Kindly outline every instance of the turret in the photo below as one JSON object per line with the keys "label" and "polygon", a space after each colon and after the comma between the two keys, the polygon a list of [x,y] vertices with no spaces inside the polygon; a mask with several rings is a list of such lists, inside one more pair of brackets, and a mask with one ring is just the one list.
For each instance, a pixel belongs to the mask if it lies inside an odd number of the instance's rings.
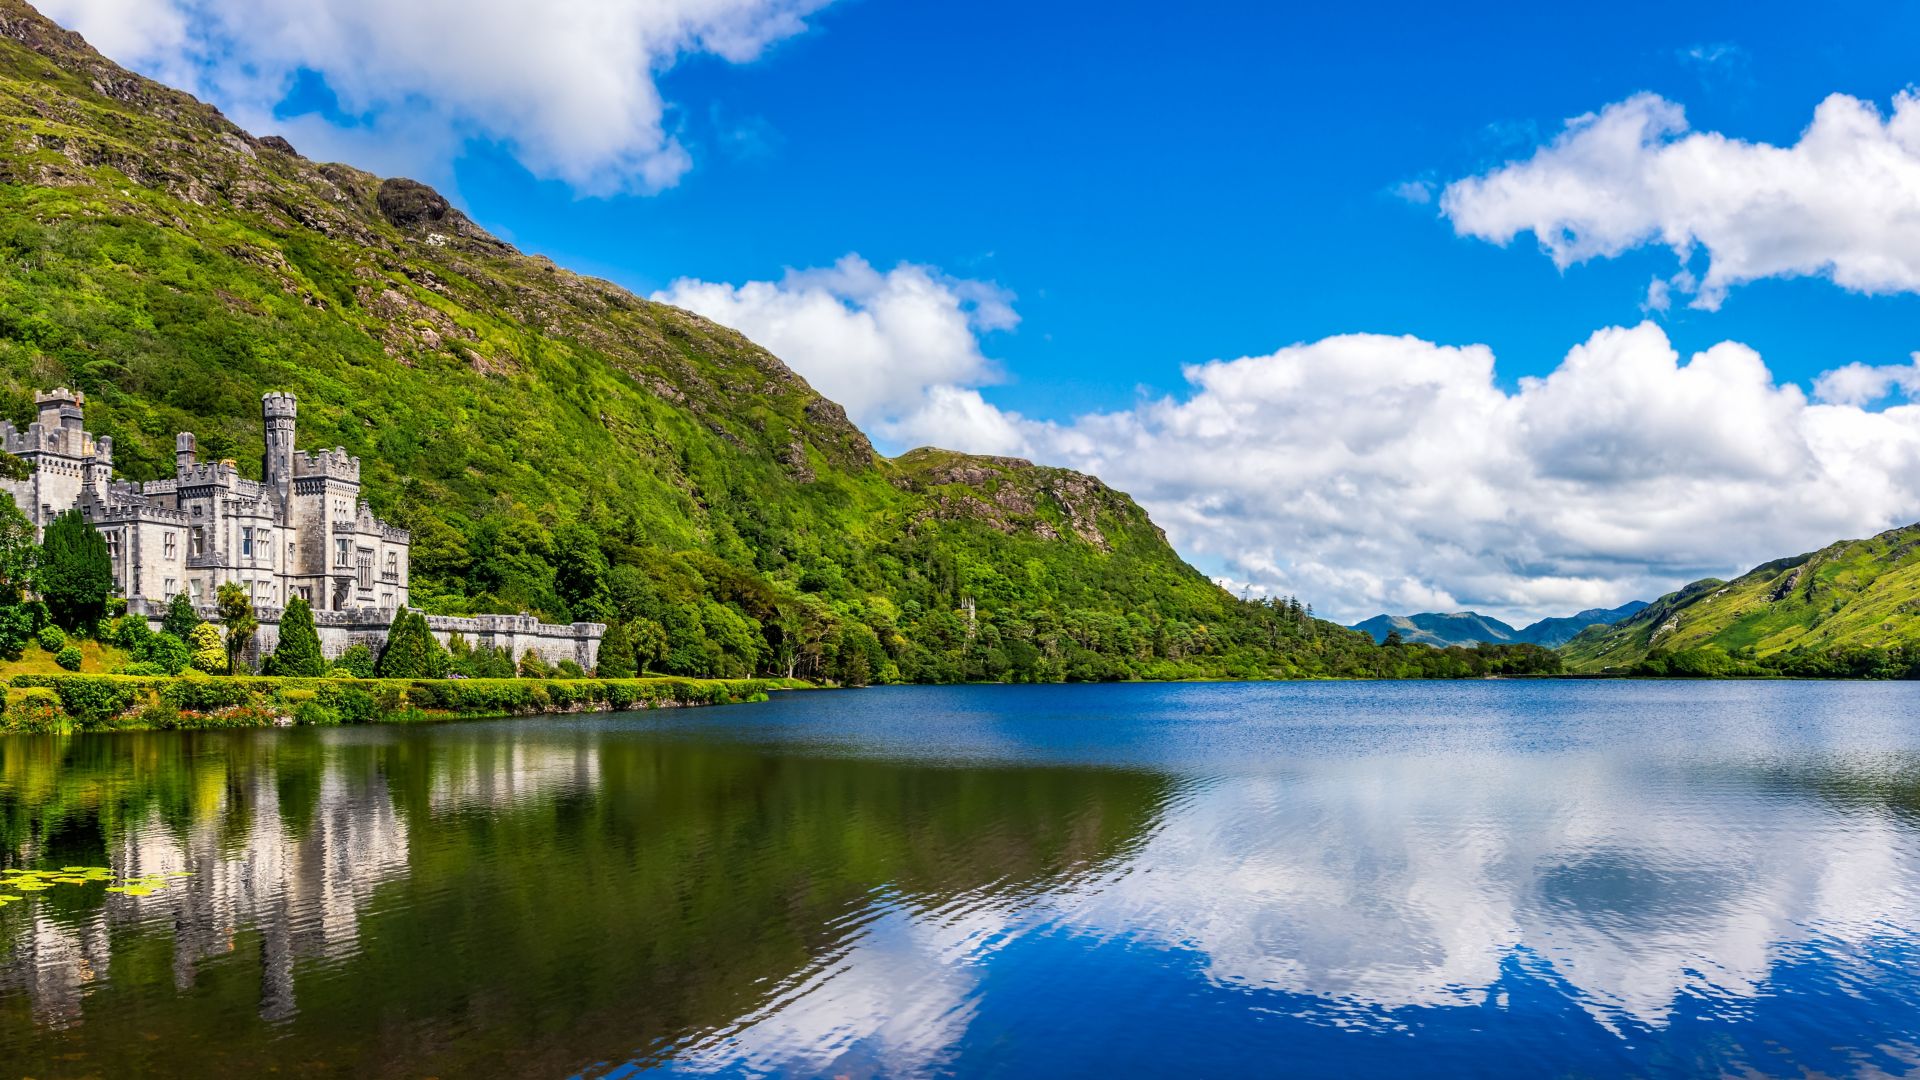
{"label": "turret", "polygon": [[62,428],[78,432],[82,430],[84,422],[83,409],[85,394],[61,387],[49,392],[36,393],[37,419],[43,431],[50,432]]}
{"label": "turret", "polygon": [[295,395],[284,392],[269,392],[263,396],[263,412],[265,424],[263,478],[266,485],[279,491],[283,501],[291,499],[297,406]]}
{"label": "turret", "polygon": [[176,474],[185,473],[197,464],[197,438],[192,432],[181,432],[176,435]]}

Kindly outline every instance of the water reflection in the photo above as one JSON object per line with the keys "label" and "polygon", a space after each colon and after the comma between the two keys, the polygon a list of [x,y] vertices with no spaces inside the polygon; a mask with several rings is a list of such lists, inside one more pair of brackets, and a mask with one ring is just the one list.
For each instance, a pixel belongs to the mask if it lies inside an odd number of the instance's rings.
{"label": "water reflection", "polygon": [[1893,698],[1759,686],[1712,703],[1717,744],[1687,737],[1684,712],[1702,705],[1657,688],[1089,688],[1036,696],[987,689],[805,698],[693,715],[324,731],[0,740],[0,865],[105,864],[129,874],[189,870],[182,886],[148,898],[103,895],[92,885],[0,909],[0,1060],[29,1075],[235,1073],[289,1068],[360,1075],[914,1074],[1171,1072],[1396,1074],[1906,1072],[1920,1056],[1920,725]]}

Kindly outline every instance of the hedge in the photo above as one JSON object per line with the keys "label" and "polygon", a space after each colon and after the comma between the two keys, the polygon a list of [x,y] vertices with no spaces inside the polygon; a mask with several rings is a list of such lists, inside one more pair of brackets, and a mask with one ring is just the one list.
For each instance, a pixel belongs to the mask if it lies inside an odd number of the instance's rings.
{"label": "hedge", "polygon": [[770,684],[756,680],[704,680],[677,678],[535,680],[523,679],[389,679],[111,675],[34,675],[13,675],[10,693],[0,691],[0,732],[62,732],[96,730],[187,729],[347,724],[512,716],[720,704],[764,699]]}

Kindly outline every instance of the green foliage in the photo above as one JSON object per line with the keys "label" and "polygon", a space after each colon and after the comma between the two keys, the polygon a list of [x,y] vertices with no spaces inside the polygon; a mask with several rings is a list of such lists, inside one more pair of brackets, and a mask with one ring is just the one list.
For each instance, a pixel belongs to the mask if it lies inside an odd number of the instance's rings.
{"label": "green foliage", "polygon": [[137,699],[137,686],[122,680],[94,677],[78,676],[52,679],[52,686],[59,698],[63,710],[84,728],[98,727],[131,708]]}
{"label": "green foliage", "polygon": [[94,624],[104,615],[113,584],[111,561],[104,538],[76,509],[57,516],[46,528],[40,554],[40,565],[36,576],[38,591],[54,622],[69,633]]}
{"label": "green foliage", "polygon": [[278,646],[268,659],[264,673],[271,675],[309,677],[323,675],[327,667],[308,602],[304,598],[296,597],[290,600],[281,617]]}
{"label": "green foliage", "polygon": [[[19,508],[10,494],[0,492],[0,607],[11,607],[22,603],[35,582],[40,560],[40,548],[31,522]],[[21,460],[1,453],[0,460],[15,462]]]}
{"label": "green foliage", "polygon": [[67,634],[58,625],[49,625],[41,629],[38,635],[38,641],[41,648],[45,651],[51,653],[57,653],[67,646]]}
{"label": "green foliage", "polygon": [[1661,598],[1640,613],[1613,626],[1589,629],[1562,648],[1574,670],[1671,677],[1786,675],[1805,677],[1914,678],[1920,649],[1920,551],[1920,526],[1907,526],[1864,540],[1842,542],[1809,554],[1766,563],[1732,581],[1702,580]]}
{"label": "green foliage", "polygon": [[396,615],[378,662],[377,672],[381,678],[425,678],[442,677],[447,673],[450,659],[445,650],[432,635],[422,614],[402,608]]}
{"label": "green foliage", "polygon": [[236,670],[239,656],[253,639],[258,627],[258,623],[249,587],[233,582],[226,582],[219,586],[216,599],[216,607],[225,631],[225,643],[229,675]]}
{"label": "green foliage", "polygon": [[348,647],[334,662],[334,667],[344,669],[354,677],[362,679],[371,679],[377,676],[377,666],[376,659],[371,649],[366,644],[355,644]]}
{"label": "green foliage", "polygon": [[598,653],[596,674],[603,678],[630,678],[636,674],[634,642],[625,622],[616,618],[608,627]]}
{"label": "green foliage", "polygon": [[190,668],[208,675],[226,673],[229,669],[229,658],[219,630],[210,624],[202,622],[195,625],[186,641]]}
{"label": "green foliage", "polygon": [[36,604],[16,604],[0,607],[0,658],[15,660],[20,658],[28,642],[34,639],[34,628],[36,621]]}
{"label": "green foliage", "polygon": [[189,640],[193,630],[201,621],[189,597],[184,593],[177,593],[170,598],[167,610],[162,621],[162,631],[182,641]]}
{"label": "green foliage", "polygon": [[55,663],[64,670],[78,672],[83,664],[83,653],[77,646],[69,645],[58,650],[55,656]]}
{"label": "green foliage", "polygon": [[[0,186],[0,400],[29,404],[31,389],[62,380],[87,391],[89,426],[114,438],[117,466],[132,480],[172,476],[173,432],[197,430],[206,456],[239,456],[254,470],[262,389],[297,392],[305,445],[340,445],[361,458],[373,508],[412,532],[412,601],[434,615],[529,611],[552,621],[608,621],[631,635],[635,669],[699,678],[774,676],[850,682],[1356,676],[1474,668],[1475,661],[1382,649],[1290,602],[1242,603],[1182,561],[1132,499],[1071,471],[929,449],[882,459],[838,409],[753,342],[705,320],[521,255],[472,229],[442,230],[438,243],[381,215],[378,178],[281,154],[240,153],[231,132],[204,109],[135,107],[99,91],[107,62],[88,57],[85,77],[58,74],[73,57],[50,57],[4,39],[0,54],[0,157],[49,180]],[[40,139],[53,115],[64,145],[112,147],[83,166],[50,154]],[[490,675],[519,662],[477,650],[447,666]],[[167,631],[192,644],[197,630],[170,606]],[[441,662],[432,651],[394,666],[427,674]],[[162,93],[118,71],[111,85]],[[173,178],[195,177],[191,201]]]}
{"label": "green foliage", "polygon": [[521,657],[518,667],[518,675],[523,678],[540,679],[546,679],[552,677],[552,670],[538,653],[529,648]]}
{"label": "green foliage", "polygon": [[583,679],[587,677],[587,672],[575,661],[569,658],[561,660],[554,668],[555,677],[570,679]]}

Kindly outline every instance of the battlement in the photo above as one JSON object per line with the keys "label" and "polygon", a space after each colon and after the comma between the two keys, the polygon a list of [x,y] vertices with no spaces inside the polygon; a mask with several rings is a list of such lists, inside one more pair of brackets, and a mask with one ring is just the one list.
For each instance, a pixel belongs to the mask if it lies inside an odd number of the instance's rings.
{"label": "battlement", "polygon": [[269,420],[282,419],[293,420],[297,415],[297,399],[293,393],[276,391],[264,394],[262,398],[264,417]]}
{"label": "battlement", "polygon": [[361,462],[359,457],[350,455],[342,446],[329,450],[297,452],[292,457],[294,479],[326,478],[345,481],[357,484],[360,480]]}
{"label": "battlement", "polygon": [[180,488],[195,486],[231,486],[238,478],[237,464],[229,459],[218,462],[194,463],[178,468],[175,484]]}

